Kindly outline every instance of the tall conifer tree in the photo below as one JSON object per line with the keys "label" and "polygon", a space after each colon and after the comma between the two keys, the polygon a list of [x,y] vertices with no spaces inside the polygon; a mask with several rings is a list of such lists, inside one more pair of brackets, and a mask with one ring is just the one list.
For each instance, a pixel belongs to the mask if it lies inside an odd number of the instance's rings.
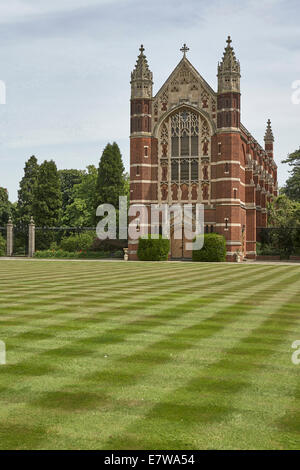
{"label": "tall conifer tree", "polygon": [[17,213],[17,221],[18,225],[25,226],[29,225],[30,218],[33,214],[33,210],[34,192],[37,182],[38,173],[39,167],[38,162],[35,156],[31,156],[25,164],[24,175],[20,182],[18,194]]}
{"label": "tall conifer tree", "polygon": [[99,164],[95,200],[95,213],[98,206],[105,203],[112,204],[117,210],[119,205],[119,196],[127,194],[126,185],[126,180],[124,167],[120,150],[116,142],[112,144],[108,143],[105,148],[102,154]]}
{"label": "tall conifer tree", "polygon": [[[40,227],[54,227],[59,225],[62,212],[62,201],[61,182],[55,162],[52,160],[50,161],[44,161],[40,166],[37,179],[37,183],[34,191],[33,214],[36,225]],[[36,245],[37,249],[46,249],[50,247],[51,242],[55,240],[55,232],[52,230],[43,230],[36,233]]]}
{"label": "tall conifer tree", "polygon": [[61,214],[62,204],[61,182],[60,179],[55,162],[52,160],[50,161],[45,161],[41,164],[38,172],[37,183],[34,189],[33,214],[34,215],[35,223],[40,226],[46,226],[51,227],[56,226],[59,222]]}

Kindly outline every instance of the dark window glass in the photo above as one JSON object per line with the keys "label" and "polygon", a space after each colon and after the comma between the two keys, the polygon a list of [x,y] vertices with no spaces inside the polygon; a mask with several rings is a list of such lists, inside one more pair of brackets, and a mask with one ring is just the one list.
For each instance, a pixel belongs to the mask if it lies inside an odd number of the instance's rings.
{"label": "dark window glass", "polygon": [[177,137],[172,137],[172,156],[179,156],[179,138]]}
{"label": "dark window glass", "polygon": [[178,181],[178,161],[172,161],[171,170],[171,177],[172,181]]}
{"label": "dark window glass", "polygon": [[181,137],[181,155],[184,156],[188,156],[189,154],[189,137],[186,135],[185,135]]}
{"label": "dark window glass", "polygon": [[198,136],[192,136],[191,139],[191,155],[194,156],[198,156]]}
{"label": "dark window glass", "polygon": [[189,165],[188,161],[182,161],[181,164],[181,181],[185,180],[189,180]]}
{"label": "dark window glass", "polygon": [[196,161],[192,161],[191,166],[191,179],[194,180],[198,180],[198,162]]}

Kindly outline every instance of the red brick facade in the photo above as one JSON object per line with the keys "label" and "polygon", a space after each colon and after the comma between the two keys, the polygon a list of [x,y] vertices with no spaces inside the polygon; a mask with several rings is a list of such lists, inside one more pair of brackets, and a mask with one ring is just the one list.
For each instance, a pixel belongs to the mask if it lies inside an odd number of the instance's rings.
{"label": "red brick facade", "polygon": [[[154,98],[152,92],[153,78],[146,59],[143,45],[131,78],[130,196],[130,206],[142,203],[148,206],[153,203],[183,204],[188,203],[203,203],[205,207],[205,231],[220,233],[225,236],[227,248],[227,260],[232,261],[237,250],[246,258],[256,258],[256,238],[257,228],[267,226],[266,204],[277,192],[277,167],[273,158],[273,134],[269,120],[265,137],[265,145],[263,149],[241,123],[240,65],[231,46],[231,39],[228,38],[222,61],[218,67],[218,93],[209,86],[188,60],[185,55],[173,72]],[[174,243],[171,238],[171,257],[182,258],[191,256],[184,247]],[[129,260],[137,259],[137,241],[129,239]],[[140,219],[143,234],[149,230],[149,226]]]}

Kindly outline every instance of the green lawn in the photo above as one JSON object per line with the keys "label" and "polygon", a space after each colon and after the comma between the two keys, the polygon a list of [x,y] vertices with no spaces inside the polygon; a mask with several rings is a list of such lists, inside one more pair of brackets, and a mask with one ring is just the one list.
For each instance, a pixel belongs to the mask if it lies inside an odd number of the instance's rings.
{"label": "green lawn", "polygon": [[249,264],[143,263],[93,261],[1,261],[0,266],[0,339],[7,343],[7,365],[0,365],[0,449],[300,449],[300,366],[291,364],[292,342],[300,338],[300,266]]}

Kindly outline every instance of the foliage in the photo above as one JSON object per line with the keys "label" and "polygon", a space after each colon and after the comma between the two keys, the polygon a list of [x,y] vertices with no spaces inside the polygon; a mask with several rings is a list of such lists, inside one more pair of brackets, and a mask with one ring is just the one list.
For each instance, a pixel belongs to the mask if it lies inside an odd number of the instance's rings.
{"label": "foliage", "polygon": [[85,171],[84,169],[80,183],[74,185],[72,189],[68,204],[65,209],[62,220],[63,225],[75,227],[90,227],[94,225],[95,217],[95,198],[97,178],[98,173],[96,167],[93,165],[89,165]]}
{"label": "foliage", "polygon": [[284,194],[274,199],[268,206],[268,226],[273,227],[286,227],[284,228],[293,227],[300,227],[300,202],[295,201],[291,200]]}
{"label": "foliage", "polygon": [[53,160],[49,161],[44,161],[40,166],[38,173],[37,183],[34,190],[33,214],[36,225],[43,227],[50,227],[57,226],[60,218],[62,206],[62,202],[61,183],[55,162]]}
{"label": "foliage", "polygon": [[[114,206],[116,210],[119,208],[119,196],[126,195],[129,191],[128,179],[124,171],[124,167],[120,150],[116,142],[112,144],[108,143],[103,152],[99,164],[94,208],[96,210],[99,205],[104,204],[110,204]],[[94,219],[96,222],[96,214]]]}
{"label": "foliage", "polygon": [[[54,250],[48,249],[50,250],[44,250],[36,251],[34,256],[41,259],[45,258],[60,259],[98,259],[109,258],[112,256],[110,252],[100,251],[96,252],[88,250],[84,250],[80,251],[72,252],[61,249]],[[121,257],[119,252],[112,257]]]}
{"label": "foliage", "polygon": [[30,219],[33,214],[34,192],[36,188],[39,169],[37,158],[35,156],[31,156],[25,164],[24,175],[21,180],[19,186],[17,207],[16,210],[16,221],[17,225],[28,228],[27,227],[30,221]]}
{"label": "foliage", "polygon": [[[45,161],[40,165],[36,185],[33,194],[34,198],[32,207],[33,209],[33,214],[36,226],[43,227],[55,227],[59,223],[62,211],[62,202],[61,183],[55,162],[52,160],[50,161]],[[37,248],[48,248],[55,237],[55,233],[51,231],[36,232],[36,242]]]}
{"label": "foliage", "polygon": [[92,249],[94,251],[113,251],[111,252],[118,251],[122,251],[123,253],[123,248],[125,248],[129,245],[127,240],[114,239],[110,239],[102,240],[97,237],[93,240]]}
{"label": "foliage", "polygon": [[267,255],[276,256],[281,254],[279,249],[275,247],[271,244],[269,243],[265,243],[257,242],[256,245],[256,251],[257,255]]}
{"label": "foliage", "polygon": [[290,200],[285,194],[279,196],[270,203],[268,205],[268,219],[269,229],[262,230],[260,236],[262,246],[267,245],[272,246],[274,251],[279,252],[283,258],[287,258],[292,254],[298,252],[300,245],[300,202]]}
{"label": "foliage", "polygon": [[0,187],[0,226],[4,226],[7,224],[9,217],[12,213],[12,205],[9,200],[7,190],[4,188]]}
{"label": "foliage", "polygon": [[85,172],[83,170],[71,169],[64,169],[58,171],[61,183],[62,199],[62,209],[64,214],[68,205],[73,204],[74,198],[73,190],[74,186],[81,183]]}
{"label": "foliage", "polygon": [[221,235],[214,233],[204,234],[204,244],[201,250],[193,250],[192,257],[193,261],[210,262],[221,262],[226,261],[226,242],[225,238]]}
{"label": "foliage", "polygon": [[6,254],[6,241],[0,233],[0,256],[5,256]]}
{"label": "foliage", "polygon": [[63,238],[60,243],[60,248],[65,251],[72,252],[74,252],[82,250],[87,250],[91,249],[94,240],[96,236],[95,232],[86,232],[82,233]]}
{"label": "foliage", "polygon": [[148,238],[140,238],[139,240],[137,253],[139,260],[144,261],[164,261],[168,259],[170,248],[170,242],[168,239],[164,238],[160,235],[159,238],[151,238],[151,235],[148,235]]}
{"label": "foliage", "polygon": [[291,176],[287,180],[285,185],[282,191],[287,197],[293,200],[300,202],[300,148],[294,152],[289,154],[287,159],[282,161],[282,163],[287,163],[292,168],[290,171]]}

